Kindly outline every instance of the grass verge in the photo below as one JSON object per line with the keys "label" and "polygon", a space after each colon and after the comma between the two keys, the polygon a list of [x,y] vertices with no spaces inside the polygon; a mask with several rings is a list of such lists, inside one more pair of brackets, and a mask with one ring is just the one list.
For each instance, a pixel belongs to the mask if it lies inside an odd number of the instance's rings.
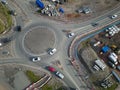
{"label": "grass verge", "polygon": [[52,86],[47,84],[43,86],[42,89],[43,90],[53,90]]}
{"label": "grass verge", "polygon": [[0,4],[0,33],[4,32],[5,30],[12,26],[12,18],[9,13],[9,9],[4,5],[1,3]]}
{"label": "grass verge", "polygon": [[112,86],[106,89],[101,88],[103,89],[100,90],[116,90],[116,89],[118,86],[117,82],[116,84],[115,82]]}
{"label": "grass verge", "polygon": [[28,70],[25,72],[25,73],[30,81],[32,82],[30,83],[33,83],[37,82],[40,78],[40,76],[34,74],[32,71]]}

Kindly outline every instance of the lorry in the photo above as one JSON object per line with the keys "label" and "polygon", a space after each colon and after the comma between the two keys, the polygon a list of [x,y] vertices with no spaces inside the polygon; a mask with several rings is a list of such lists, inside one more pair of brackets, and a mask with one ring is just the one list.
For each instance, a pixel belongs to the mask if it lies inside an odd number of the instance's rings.
{"label": "lorry", "polygon": [[104,70],[106,67],[106,65],[104,64],[105,63],[100,60],[98,58],[96,61],[95,59],[95,63],[100,69]]}
{"label": "lorry", "polygon": [[110,53],[110,55],[108,57],[110,61],[116,65],[118,64],[117,58],[118,58],[116,54],[114,53]]}

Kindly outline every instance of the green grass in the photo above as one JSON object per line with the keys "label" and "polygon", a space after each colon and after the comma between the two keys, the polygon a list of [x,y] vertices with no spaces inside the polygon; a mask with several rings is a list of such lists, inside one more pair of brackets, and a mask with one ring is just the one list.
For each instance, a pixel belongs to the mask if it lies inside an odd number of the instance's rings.
{"label": "green grass", "polygon": [[32,71],[28,70],[25,72],[28,78],[31,82],[32,83],[33,83],[37,82],[40,78],[40,76],[35,75]]}
{"label": "green grass", "polygon": [[41,90],[54,90],[51,88],[53,87],[47,84],[41,88],[43,89]]}
{"label": "green grass", "polygon": [[115,90],[118,86],[118,84],[116,83],[114,84],[110,87],[105,89],[103,88],[99,90]]}
{"label": "green grass", "polygon": [[90,39],[88,39],[86,40],[82,42],[81,41],[82,48],[88,47],[89,45]]}
{"label": "green grass", "polygon": [[57,80],[53,81],[55,80],[53,79],[50,81],[42,87],[42,90],[64,90],[61,88],[59,88],[63,86],[63,84],[59,81],[55,81]]}
{"label": "green grass", "polygon": [[0,33],[4,32],[5,30],[12,26],[12,18],[9,13],[9,9],[4,5],[0,3]]}
{"label": "green grass", "polygon": [[3,32],[5,28],[3,24],[0,22],[0,32]]}

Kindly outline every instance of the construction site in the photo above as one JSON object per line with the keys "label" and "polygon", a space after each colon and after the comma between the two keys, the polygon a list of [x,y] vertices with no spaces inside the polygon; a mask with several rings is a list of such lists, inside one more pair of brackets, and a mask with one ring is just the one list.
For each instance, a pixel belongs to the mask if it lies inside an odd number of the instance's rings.
{"label": "construction site", "polygon": [[90,19],[94,17],[96,17],[101,14],[111,9],[114,9],[118,2],[117,0],[96,0],[98,1],[94,0],[90,0],[92,1],[90,3],[89,0],[36,0],[36,5],[38,6],[37,11],[41,13],[40,14],[44,16],[48,16],[53,19],[56,19],[62,21],[68,21],[72,22],[77,21],[77,22],[82,20],[83,21]]}
{"label": "construction site", "polygon": [[99,33],[98,34],[94,34],[91,38],[89,38],[81,43],[79,46],[78,52],[78,56],[80,60],[80,61],[85,67],[87,71],[86,71],[89,76],[89,78],[88,79],[94,84],[97,89],[98,90],[114,90],[119,86],[120,80],[120,60],[120,51],[119,42],[120,35],[119,37],[120,31],[120,24],[116,24],[118,25],[112,25],[105,28]]}

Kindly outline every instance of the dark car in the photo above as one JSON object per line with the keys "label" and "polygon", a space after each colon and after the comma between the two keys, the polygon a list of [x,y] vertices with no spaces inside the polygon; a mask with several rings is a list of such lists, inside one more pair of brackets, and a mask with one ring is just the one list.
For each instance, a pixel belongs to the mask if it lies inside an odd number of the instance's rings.
{"label": "dark car", "polygon": [[7,5],[8,4],[6,0],[2,0],[1,3],[5,5]]}
{"label": "dark car", "polygon": [[96,23],[92,23],[91,25],[94,27],[98,26],[100,24]]}
{"label": "dark car", "polygon": [[10,13],[11,15],[16,16],[17,14],[15,10],[11,10]]}
{"label": "dark car", "polygon": [[17,31],[19,31],[19,33],[22,29],[20,25],[17,26]]}

